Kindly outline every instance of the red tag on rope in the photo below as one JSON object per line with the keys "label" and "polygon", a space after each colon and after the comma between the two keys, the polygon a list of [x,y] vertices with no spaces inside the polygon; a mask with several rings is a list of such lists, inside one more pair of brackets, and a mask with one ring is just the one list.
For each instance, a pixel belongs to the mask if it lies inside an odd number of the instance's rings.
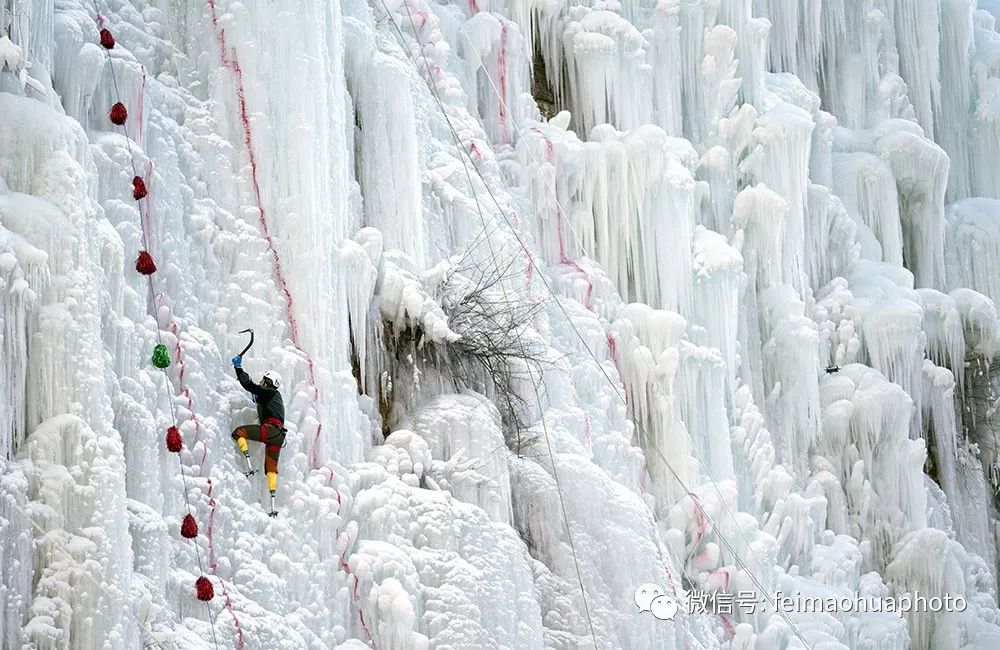
{"label": "red tag on rope", "polygon": [[214,589],[210,580],[206,576],[201,576],[196,581],[196,594],[198,599],[202,601],[209,601],[213,599],[214,595]]}
{"label": "red tag on rope", "polygon": [[109,111],[109,120],[116,125],[121,126],[125,124],[128,114],[126,107],[120,102],[116,102]]}
{"label": "red tag on rope", "polygon": [[183,444],[183,440],[181,434],[176,426],[171,426],[168,430],[166,436],[166,446],[169,451],[176,453],[181,451]]}
{"label": "red tag on rope", "polygon": [[148,195],[147,189],[143,179],[139,176],[135,176],[132,181],[133,187],[133,191],[132,193],[135,200],[140,200]]}
{"label": "red tag on rope", "polygon": [[143,275],[150,275],[156,272],[157,268],[151,255],[146,251],[141,251],[136,261],[135,266],[137,272]]}
{"label": "red tag on rope", "polygon": [[191,514],[187,514],[184,518],[181,525],[181,535],[185,538],[192,539],[198,536],[198,526],[196,521]]}

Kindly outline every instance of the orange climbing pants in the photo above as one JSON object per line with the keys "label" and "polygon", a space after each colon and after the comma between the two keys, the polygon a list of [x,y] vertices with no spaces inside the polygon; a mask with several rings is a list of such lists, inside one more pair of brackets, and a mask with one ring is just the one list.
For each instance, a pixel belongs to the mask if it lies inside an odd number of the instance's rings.
{"label": "orange climbing pants", "polygon": [[246,425],[238,427],[232,432],[231,437],[235,440],[242,438],[253,441],[262,442],[265,446],[264,464],[266,473],[278,473],[278,462],[281,449],[284,444],[286,434],[278,421],[268,419],[263,425]]}

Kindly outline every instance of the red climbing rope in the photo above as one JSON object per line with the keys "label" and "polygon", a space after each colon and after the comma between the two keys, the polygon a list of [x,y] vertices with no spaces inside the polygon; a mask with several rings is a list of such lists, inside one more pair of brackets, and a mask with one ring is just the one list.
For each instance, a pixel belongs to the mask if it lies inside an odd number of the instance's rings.
{"label": "red climbing rope", "polygon": [[225,606],[233,620],[236,636],[235,650],[244,650],[244,634],[239,619],[232,605],[231,599],[225,581],[217,573],[217,564],[215,558],[213,535],[213,530],[216,507],[216,503],[212,494],[213,486],[210,477],[207,481],[207,494],[210,513],[206,535],[209,551],[209,568],[219,581]]}
{"label": "red climbing rope", "polygon": [[[359,588],[359,580],[356,574],[351,571],[349,566],[345,559],[345,556],[350,546],[350,535],[345,531],[343,531],[349,543],[345,544],[344,550],[339,556],[339,561],[343,571],[354,580],[353,591],[353,601],[358,610],[360,623],[368,644],[375,646],[374,639],[371,634],[365,619],[363,610],[360,605]],[[338,507],[336,513],[339,517],[342,506],[342,498],[339,490],[333,486],[333,481],[335,474],[332,468],[328,467],[323,467],[329,472],[328,485],[334,488]]]}
{"label": "red climbing rope", "polygon": [[[253,142],[253,131],[250,125],[250,114],[247,104],[246,88],[243,82],[243,72],[235,48],[229,48],[225,32],[219,24],[219,19],[214,0],[206,0],[222,65],[232,73],[236,83],[236,96],[239,101],[240,123],[243,128],[243,143],[250,165],[250,178],[260,229],[270,253],[275,277],[285,301],[285,313],[291,333],[292,343],[305,359],[313,408],[318,421],[320,416],[319,403],[319,389],[316,385],[316,371],[312,356],[302,346],[292,295],[268,222],[257,173],[257,155]],[[375,644],[361,607],[358,593],[359,581],[341,556],[341,567],[346,574],[354,578],[354,600],[365,636],[370,646]],[[318,468],[318,444],[324,423],[318,422],[309,455],[309,461],[314,469]],[[340,497],[339,491],[336,497],[339,505]]]}
{"label": "red climbing rope", "polygon": [[[320,416],[318,401],[319,393],[315,376],[315,366],[312,356],[307,353],[302,346],[294,308],[293,299],[283,268],[281,259],[274,242],[263,203],[258,176],[256,151],[254,146],[246,95],[243,74],[235,48],[229,47],[224,30],[219,23],[215,0],[206,0],[212,25],[223,66],[232,72],[235,79],[245,149],[249,160],[253,195],[258,214],[259,225],[270,254],[276,280],[284,299],[286,315],[289,324],[292,342],[295,347],[305,358],[313,407],[318,421]],[[322,430],[322,423],[319,421],[310,453],[310,462],[315,469],[318,460],[316,446]]]}

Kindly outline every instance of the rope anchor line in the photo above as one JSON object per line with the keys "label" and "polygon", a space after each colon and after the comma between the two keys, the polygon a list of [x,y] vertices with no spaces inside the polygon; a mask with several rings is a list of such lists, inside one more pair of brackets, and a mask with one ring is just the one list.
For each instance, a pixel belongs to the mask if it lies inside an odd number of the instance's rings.
{"label": "rope anchor line", "polygon": [[[427,84],[449,128],[467,175],[469,174],[466,159],[484,186],[497,211],[527,257],[529,265],[538,275],[540,280],[569,326],[600,370],[604,378],[613,389],[616,396],[627,407],[626,400],[567,312],[549,282],[544,276],[528,246],[497,198],[471,155],[465,148],[446,110],[432,78],[431,68],[419,36],[420,30],[413,18],[408,2],[404,0],[403,4],[428,75]],[[694,500],[696,508],[709,523],[723,545],[733,558],[739,568],[743,570],[754,585],[765,596],[768,591],[722,532],[720,528],[698,500]],[[686,493],[694,494],[641,423],[636,419],[634,423],[641,439],[648,447],[652,448],[674,478]],[[402,50],[416,68],[420,66],[406,46],[404,35],[384,0],[380,0],[388,18],[399,37]],[[810,650],[812,646],[798,628],[781,608],[775,607],[777,612],[797,638]],[[499,95],[501,104],[505,102],[503,95],[497,88],[488,72],[484,70],[494,91]],[[470,176],[469,184],[482,219],[482,209]],[[754,553],[741,528],[737,526],[738,533],[747,545],[749,555]],[[723,498],[722,506],[736,521],[735,517]],[[581,582],[581,591],[586,605],[586,593]],[[712,482],[721,498],[722,494],[713,478]],[[518,134],[522,135],[516,124],[512,123]],[[548,188],[558,202],[552,188]],[[571,227],[571,232],[576,235]]]}
{"label": "rope anchor line", "polygon": [[[99,43],[105,50],[114,90],[115,102],[108,112],[109,121],[122,129],[133,174],[131,185],[132,198],[138,203],[142,249],[138,252],[135,264],[136,272],[146,278],[151,308],[155,308],[157,298],[164,295],[156,292],[153,278],[157,268],[150,251],[150,234],[148,221],[149,191],[147,184],[152,175],[152,166],[148,166],[145,179],[139,172],[128,129],[129,112],[122,99],[111,51],[118,45],[98,5],[98,0],[93,0],[96,21],[99,28]],[[211,579],[205,573],[200,546],[197,542],[199,529],[188,489],[187,474],[180,454],[185,446],[179,427],[177,408],[170,393],[170,378],[168,370],[172,361],[158,322],[155,322],[157,343],[151,357],[151,364],[162,371],[165,380],[162,384],[167,402],[170,406],[171,423],[166,432],[164,443],[168,452],[177,454],[182,483],[181,489],[187,511],[179,528],[180,537],[191,540],[194,546],[199,575],[195,581],[194,594],[197,599],[204,602],[210,625],[213,645],[217,650],[219,646],[216,631],[216,618],[210,603],[215,598],[215,589]],[[233,616],[238,636],[237,650],[242,650],[242,630],[227,598],[226,606]],[[142,108],[140,104],[139,119],[142,120]],[[219,578],[224,591],[226,587]],[[142,214],[146,208],[146,219]]]}

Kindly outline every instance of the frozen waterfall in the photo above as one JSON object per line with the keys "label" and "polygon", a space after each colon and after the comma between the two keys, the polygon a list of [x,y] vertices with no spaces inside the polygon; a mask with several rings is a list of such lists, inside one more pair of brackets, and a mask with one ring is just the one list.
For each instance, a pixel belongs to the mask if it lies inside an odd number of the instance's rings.
{"label": "frozen waterfall", "polygon": [[[1000,647],[1000,39],[994,0],[2,0],[0,21],[0,649],[340,649],[992,649]],[[256,339],[243,364],[254,378],[278,370],[286,413],[274,518],[264,477],[248,476],[229,431],[257,420],[254,406],[229,369],[250,327]],[[643,587],[673,603],[677,613],[636,605]],[[834,604],[819,611],[787,604],[795,598]],[[151,362],[158,344],[170,366]],[[156,269],[134,263],[141,250]]]}

